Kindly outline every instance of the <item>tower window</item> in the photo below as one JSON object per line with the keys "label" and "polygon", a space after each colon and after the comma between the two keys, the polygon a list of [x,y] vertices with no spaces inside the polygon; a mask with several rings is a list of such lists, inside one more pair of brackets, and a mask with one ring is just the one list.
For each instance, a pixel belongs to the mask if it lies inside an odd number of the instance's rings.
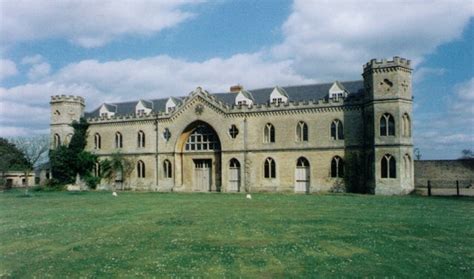
{"label": "tower window", "polygon": [[275,162],[272,158],[268,158],[265,160],[264,167],[264,177],[267,178],[276,178],[276,166]]}
{"label": "tower window", "polygon": [[122,148],[123,146],[123,138],[121,133],[120,132],[116,132],[115,137],[115,148]]}
{"label": "tower window", "polygon": [[54,147],[57,148],[61,145],[61,140],[59,134],[55,133],[57,134],[54,134]]}
{"label": "tower window", "polygon": [[381,161],[381,178],[396,178],[396,163],[395,159],[392,155],[388,154],[385,154]]}
{"label": "tower window", "polygon": [[94,136],[94,149],[101,149],[101,138],[100,134],[96,133]]}
{"label": "tower window", "polygon": [[145,134],[144,132],[140,130],[137,135],[137,144],[138,148],[144,148],[145,146]]}
{"label": "tower window", "polygon": [[331,138],[334,140],[340,140],[344,139],[344,135],[343,124],[340,120],[336,119],[331,124]]}
{"label": "tower window", "polygon": [[394,118],[391,114],[387,113],[384,113],[380,119],[380,136],[394,136],[395,134],[395,123]]}
{"label": "tower window", "polygon": [[139,160],[137,163],[137,174],[138,178],[145,178],[145,165],[143,161]]}
{"label": "tower window", "polygon": [[301,121],[297,124],[296,131],[296,138],[298,142],[307,141],[308,141],[308,126],[305,122]]}
{"label": "tower window", "polygon": [[172,166],[170,161],[168,160],[164,160],[163,165],[163,169],[164,177],[167,178],[172,178]]}
{"label": "tower window", "polygon": [[275,129],[273,125],[271,123],[267,123],[265,126],[264,131],[264,142],[267,143],[274,143],[275,141]]}
{"label": "tower window", "polygon": [[337,156],[334,156],[331,162],[331,177],[336,178],[343,178],[344,176],[344,163],[341,157]]}
{"label": "tower window", "polygon": [[409,115],[406,112],[402,117],[402,126],[403,124],[402,130],[403,136],[408,137],[412,136],[411,135],[411,123]]}

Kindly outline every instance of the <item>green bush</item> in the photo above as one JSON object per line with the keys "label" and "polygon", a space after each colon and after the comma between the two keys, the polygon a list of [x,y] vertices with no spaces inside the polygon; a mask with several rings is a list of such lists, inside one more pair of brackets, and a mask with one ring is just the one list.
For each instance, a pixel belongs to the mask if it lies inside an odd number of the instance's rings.
{"label": "green bush", "polygon": [[96,189],[97,186],[100,182],[100,177],[90,176],[92,175],[86,175],[83,179],[87,186],[91,189]]}

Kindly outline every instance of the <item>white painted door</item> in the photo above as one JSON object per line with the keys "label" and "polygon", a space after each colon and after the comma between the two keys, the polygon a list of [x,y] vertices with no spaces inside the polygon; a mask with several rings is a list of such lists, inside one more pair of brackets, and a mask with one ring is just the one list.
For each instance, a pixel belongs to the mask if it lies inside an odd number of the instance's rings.
{"label": "white painted door", "polygon": [[306,192],[308,191],[310,179],[309,174],[309,167],[303,166],[304,167],[297,166],[295,172],[295,176],[296,180],[295,185],[295,191],[298,192]]}
{"label": "white painted door", "polygon": [[229,191],[236,192],[240,191],[239,190],[240,184],[240,167],[230,167],[229,172]]}
{"label": "white painted door", "polygon": [[209,160],[196,160],[195,163],[195,190],[198,191],[210,191],[211,181],[211,161]]}

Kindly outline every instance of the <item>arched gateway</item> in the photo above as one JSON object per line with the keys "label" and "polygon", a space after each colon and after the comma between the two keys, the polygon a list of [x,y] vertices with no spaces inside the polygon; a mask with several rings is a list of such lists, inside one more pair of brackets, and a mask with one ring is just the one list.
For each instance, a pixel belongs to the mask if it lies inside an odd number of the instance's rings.
{"label": "arched gateway", "polygon": [[208,124],[202,121],[195,121],[186,127],[182,133],[177,143],[176,161],[181,163],[181,176],[182,185],[185,189],[198,192],[221,191],[221,144],[218,136],[214,129]]}

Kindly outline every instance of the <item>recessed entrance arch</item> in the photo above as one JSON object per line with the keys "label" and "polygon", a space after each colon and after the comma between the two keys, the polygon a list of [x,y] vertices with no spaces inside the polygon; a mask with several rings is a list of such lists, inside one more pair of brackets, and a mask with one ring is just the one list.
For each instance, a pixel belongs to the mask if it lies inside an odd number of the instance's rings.
{"label": "recessed entrance arch", "polygon": [[178,140],[176,151],[177,160],[181,166],[181,183],[186,191],[206,192],[211,191],[221,191],[221,145],[218,134],[208,123],[201,121],[195,121],[187,126],[183,131]]}

